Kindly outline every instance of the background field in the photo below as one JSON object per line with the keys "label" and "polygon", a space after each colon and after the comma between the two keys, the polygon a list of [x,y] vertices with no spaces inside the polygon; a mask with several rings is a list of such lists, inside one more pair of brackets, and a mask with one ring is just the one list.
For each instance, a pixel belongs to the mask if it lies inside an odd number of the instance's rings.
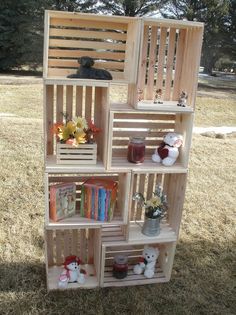
{"label": "background field", "polygon": [[[68,314],[138,314],[175,314],[222,314],[231,315],[236,314],[235,299],[235,253],[236,249],[235,220],[234,214],[236,202],[236,165],[235,150],[236,138],[233,134],[224,138],[211,138],[194,134],[192,146],[187,191],[180,237],[177,247],[171,282],[163,284],[123,288],[116,288],[47,293],[45,285],[45,274],[43,240],[44,208],[42,118],[42,84],[41,79],[0,77],[0,145],[0,180],[1,184],[0,199],[0,314]],[[236,126],[236,93],[233,89],[235,85],[213,87],[203,79],[198,95],[195,122],[195,126]],[[114,90],[114,97],[123,92]]]}

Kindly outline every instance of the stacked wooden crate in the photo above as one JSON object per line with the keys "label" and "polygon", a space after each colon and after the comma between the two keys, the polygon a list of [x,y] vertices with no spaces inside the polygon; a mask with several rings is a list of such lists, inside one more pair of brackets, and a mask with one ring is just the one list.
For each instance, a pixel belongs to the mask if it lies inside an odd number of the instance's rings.
{"label": "stacked wooden crate", "polygon": [[[44,76],[44,119],[45,141],[45,192],[46,196],[45,229],[46,263],[48,289],[57,289],[58,279],[65,257],[72,254],[81,257],[88,275],[85,284],[70,284],[68,288],[92,288],[98,286],[120,286],[164,282],[170,279],[176,243],[178,236],[184,199],[191,139],[196,91],[203,27],[202,23],[156,19],[121,17],[51,11],[46,11],[45,18]],[[92,119],[102,131],[97,138],[97,163],[92,165],[85,164],[77,165],[71,163],[63,164],[57,163],[57,149],[56,139],[51,131],[54,123],[63,122],[63,112],[67,113],[70,120],[75,116],[83,116],[88,120]],[[79,213],[80,206],[81,184],[90,177],[109,178],[118,183],[118,194],[113,220],[105,223],[81,217]],[[162,222],[160,236],[148,237],[143,235],[140,228],[135,222],[144,220],[144,212],[131,198],[134,192],[142,192],[145,197],[150,197],[156,184],[162,184],[168,196],[169,206],[167,219]],[[76,182],[76,216],[52,223],[49,218],[50,198],[49,193],[51,184]],[[151,155],[168,131],[176,131],[183,135],[184,141],[177,163],[170,168],[151,162]],[[109,70],[113,77],[112,81],[106,81],[82,79],[67,79],[67,75],[76,72],[78,66],[77,59],[82,56],[89,56],[95,59],[95,67]],[[132,266],[137,263],[145,244],[152,244],[160,249],[160,254],[154,276],[151,280],[133,273]],[[140,165],[129,163],[126,158],[129,136],[144,135],[146,139],[146,151],[145,162]],[[127,278],[119,280],[112,276],[112,264],[117,253],[128,256],[129,269]],[[110,99],[110,85],[114,83],[127,86],[127,102],[122,104],[114,103]],[[189,94],[188,107],[177,107],[177,101],[182,89]],[[163,104],[158,105],[153,102],[156,89],[163,89]],[[138,89],[143,91],[143,100],[138,103]]]}

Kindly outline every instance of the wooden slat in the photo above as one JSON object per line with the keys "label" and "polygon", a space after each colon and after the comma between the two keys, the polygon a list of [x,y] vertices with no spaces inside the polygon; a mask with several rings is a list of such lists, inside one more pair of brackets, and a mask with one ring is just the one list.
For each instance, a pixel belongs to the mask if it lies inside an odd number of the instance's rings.
{"label": "wooden slat", "polygon": [[158,54],[158,60],[157,75],[156,88],[158,89],[162,89],[163,87],[163,74],[165,58],[166,43],[167,33],[167,28],[161,27],[160,32],[160,40]]}
{"label": "wooden slat", "polygon": [[71,120],[72,118],[72,114],[73,98],[73,86],[66,86],[66,112],[68,116],[68,119]]}
{"label": "wooden slat", "polygon": [[87,261],[86,249],[87,245],[86,234],[86,229],[81,229],[80,232],[80,256],[79,256],[83,263],[86,263]]}
{"label": "wooden slat", "polygon": [[[146,174],[140,174],[139,177],[139,185],[137,193],[138,192],[139,192],[145,195],[145,184]],[[143,209],[138,204],[136,213],[135,218],[136,220],[140,220],[142,216]]]}
{"label": "wooden slat", "polygon": [[146,24],[146,26],[144,26],[143,40],[142,45],[142,49],[141,62],[139,71],[138,88],[142,90],[144,90],[145,84],[146,71],[147,61],[147,56],[148,40],[149,32],[149,28]]}
{"label": "wooden slat", "polygon": [[157,40],[157,30],[158,30],[156,26],[152,26],[151,31],[150,47],[149,54],[149,65],[147,83],[147,91],[145,99],[153,99],[153,93],[154,81],[154,77],[156,61]]}
{"label": "wooden slat", "polygon": [[118,43],[98,42],[92,41],[72,40],[51,39],[50,39],[49,42],[49,46],[50,48],[55,47],[77,48],[81,48],[100,49],[105,49],[112,50],[125,51],[126,45],[124,44]]}
{"label": "wooden slat", "polygon": [[49,49],[49,54],[48,52],[49,57],[53,57],[72,58],[78,58],[84,56],[90,56],[91,58],[100,59],[122,60],[126,59],[125,58],[125,53],[120,52],[100,51],[80,50],[64,49]]}
{"label": "wooden slat", "polygon": [[184,52],[185,46],[186,30],[182,29],[184,30],[180,30],[179,33],[177,44],[175,67],[174,82],[173,89],[172,100],[178,100],[179,97],[181,92],[180,89],[181,75],[182,71],[182,67]]}
{"label": "wooden slat", "polygon": [[176,29],[172,28],[171,28],[169,33],[168,46],[168,50],[166,66],[166,70],[165,89],[164,100],[170,100],[171,93],[172,75],[174,63],[175,44],[176,36]]}
{"label": "wooden slat", "polygon": [[97,29],[116,30],[123,30],[123,31],[127,30],[127,26],[128,27],[126,23],[115,23],[103,21],[89,20],[91,19],[86,20],[80,19],[76,19],[64,18],[66,19],[58,18],[51,18],[50,21],[50,26],[64,26],[79,27],[83,27],[87,29]]}
{"label": "wooden slat", "polygon": [[56,265],[61,265],[63,262],[62,249],[63,241],[62,232],[60,231],[56,231]]}
{"label": "wooden slat", "polygon": [[76,116],[82,116],[83,110],[82,111],[83,106],[82,108],[83,102],[83,86],[76,86]]}
{"label": "wooden slat", "polygon": [[92,87],[88,87],[87,85],[85,95],[85,117],[87,121],[90,121],[92,116],[92,103],[93,91]]}
{"label": "wooden slat", "polygon": [[53,153],[53,142],[54,142],[52,130],[53,125],[54,101],[54,86],[52,85],[48,85],[46,88],[46,115],[47,119],[46,124],[47,145],[47,153],[48,155],[52,155]]}
{"label": "wooden slat", "polygon": [[[79,66],[78,61],[74,59],[70,60],[66,59],[49,59],[48,62],[48,66],[51,67],[58,67],[67,68],[72,67],[77,69]],[[100,69],[112,69],[123,70],[124,68],[124,63],[122,62],[112,62],[106,61],[108,62],[95,62],[94,67]]]}
{"label": "wooden slat", "polygon": [[53,231],[49,231],[51,230],[47,231],[46,232],[46,244],[47,254],[47,258],[48,266],[52,266],[54,264],[53,255]]}
{"label": "wooden slat", "polygon": [[49,32],[49,36],[68,37],[79,38],[100,39],[104,39],[117,40],[126,41],[127,36],[126,33],[120,32],[109,32],[98,30],[98,31],[78,30],[80,29],[75,30],[75,29],[50,28]]}
{"label": "wooden slat", "polygon": [[114,121],[116,121],[118,119],[122,119],[127,121],[127,122],[133,119],[134,120],[146,120],[150,121],[163,120],[174,120],[175,118],[175,114],[163,114],[156,112],[148,114],[140,112],[138,113],[115,113],[114,117]]}
{"label": "wooden slat", "polygon": [[58,123],[62,123],[63,121],[63,101],[64,97],[63,90],[63,85],[57,85],[56,88],[57,92],[56,93],[56,122]]}

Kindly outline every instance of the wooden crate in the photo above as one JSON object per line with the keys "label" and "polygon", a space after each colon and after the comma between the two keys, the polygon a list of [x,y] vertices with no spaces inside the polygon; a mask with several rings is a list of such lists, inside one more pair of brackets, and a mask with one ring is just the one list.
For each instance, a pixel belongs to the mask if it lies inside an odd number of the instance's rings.
{"label": "wooden crate", "polygon": [[[104,167],[106,164],[106,160],[108,120],[108,103],[109,83],[95,83],[84,80],[83,84],[75,84],[75,81],[65,83],[61,80],[57,80],[56,83],[52,81],[44,86],[44,117],[45,125],[44,123],[45,137],[45,148],[46,170],[48,165],[50,165],[50,171],[58,170],[57,164],[56,151],[57,140],[52,131],[54,123],[59,123],[63,122],[63,113],[68,113],[68,119],[72,119],[77,116],[85,117],[88,123],[91,119],[101,131],[96,137],[97,149],[97,162],[95,166],[99,164]],[[81,167],[87,167],[88,163],[80,166]]]}
{"label": "wooden crate", "polygon": [[58,280],[63,268],[63,263],[66,256],[75,255],[79,257],[82,261],[81,269],[86,270],[86,279],[84,284],[72,283],[68,284],[68,289],[81,288],[93,288],[99,286],[100,276],[100,257],[101,237],[101,233],[100,229],[90,228],[92,229],[84,229],[62,230],[45,230],[46,250],[46,260],[47,282],[48,291],[58,289]]}
{"label": "wooden crate", "polygon": [[[201,51],[203,32],[203,23],[180,21],[164,19],[160,19],[144,18],[142,25],[142,34],[138,75],[138,84],[130,87],[130,101],[134,104],[136,108],[143,109],[156,110],[160,107],[165,106],[169,107],[171,106],[175,107],[181,91],[186,91],[188,94],[188,106],[194,109],[197,84],[197,80],[200,62]],[[161,106],[153,103],[155,96],[155,91],[162,88],[164,104]],[[138,89],[142,90],[144,101],[137,102],[137,93]]]}
{"label": "wooden crate", "polygon": [[[129,224],[127,230],[127,238],[130,244],[138,242],[141,244],[145,244],[147,242],[166,242],[177,241],[181,219],[185,193],[187,175],[186,173],[180,174],[169,173],[165,174],[139,171],[141,172],[132,173],[131,189],[131,193],[129,211]],[[164,192],[167,195],[168,207],[166,218],[163,218],[161,222],[161,231],[159,235],[152,237],[146,236],[141,233],[141,227],[145,219],[145,209],[139,206],[136,201],[132,200],[133,195],[138,192],[142,193],[145,199],[150,199],[153,195],[156,185],[162,185]]]}
{"label": "wooden crate", "polygon": [[57,153],[56,151],[57,164],[62,164],[91,165],[95,165],[97,162],[97,145],[96,143],[90,144],[81,144],[77,147],[71,146],[73,145],[67,144],[57,143]]}
{"label": "wooden crate", "polygon": [[[46,206],[46,226],[51,229],[72,229],[85,226],[90,227],[108,225],[122,225],[127,224],[128,214],[128,209],[130,193],[130,183],[131,173],[109,173],[83,174],[45,174],[45,184]],[[97,220],[85,218],[80,216],[81,185],[89,178],[97,178],[108,179],[116,181],[118,184],[117,200],[114,211],[113,219],[109,222],[97,221]],[[72,182],[76,183],[76,215],[59,221],[58,222],[54,222],[49,219],[50,199],[50,186],[55,184],[62,183],[66,183],[68,182]]]}
{"label": "wooden crate", "polygon": [[128,232],[128,225],[104,225],[106,226],[102,226],[101,236],[102,242],[103,244],[111,242],[118,242],[125,241],[127,240]]}
{"label": "wooden crate", "polygon": [[[161,172],[182,172],[187,170],[191,137],[193,115],[192,113],[160,112],[153,112],[136,110],[126,106],[118,107],[113,106],[110,112],[110,118],[108,138],[108,145],[107,168],[110,169],[126,170],[130,169],[135,170],[143,170]],[[151,157],[157,147],[162,142],[163,138],[168,132],[176,132],[182,134],[184,139],[183,144],[179,150],[180,154],[175,164],[169,167],[162,166],[162,164],[152,162]],[[133,136],[141,136],[146,138],[146,149],[145,160],[143,164],[137,165],[127,161],[127,152],[129,137]]]}
{"label": "wooden crate", "polygon": [[113,76],[113,82],[136,82],[137,69],[136,65],[138,62],[140,26],[140,19],[136,18],[113,16],[106,16],[73,12],[45,11],[45,18],[44,56],[44,78],[65,78],[69,74],[76,73],[78,66],[78,58],[84,56],[89,56],[95,59],[95,67],[108,70]]}
{"label": "wooden crate", "polygon": [[[103,287],[109,287],[139,285],[168,282],[170,278],[173,263],[175,247],[176,246],[175,242],[167,243],[160,243],[156,242],[150,246],[156,247],[160,250],[160,254],[156,265],[154,277],[148,280],[143,274],[139,275],[134,274],[133,271],[134,266],[139,262],[139,259],[142,255],[144,244],[131,244],[117,243],[103,244],[102,247],[101,272],[101,278],[100,285]],[[115,255],[126,255],[128,258],[128,276],[123,279],[116,279],[112,274],[112,267]],[[150,243],[145,243],[148,245]]]}

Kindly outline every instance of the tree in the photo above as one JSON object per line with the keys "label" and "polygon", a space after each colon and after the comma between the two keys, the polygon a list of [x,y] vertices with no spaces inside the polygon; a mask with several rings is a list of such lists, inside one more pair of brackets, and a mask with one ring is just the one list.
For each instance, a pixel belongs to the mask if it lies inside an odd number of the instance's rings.
{"label": "tree", "polygon": [[71,11],[94,12],[95,10],[94,5],[98,2],[93,0],[25,0],[0,0],[0,70],[8,70],[14,67],[19,67],[27,64],[34,68],[38,65],[42,64],[43,48],[43,42],[44,10],[47,9],[51,9]]}
{"label": "tree", "polygon": [[223,0],[220,1],[216,0],[201,0],[197,1],[191,0],[172,0],[168,2],[168,6],[163,10],[161,12],[164,17],[181,19],[186,18],[187,20],[194,21],[205,22],[203,46],[202,49],[202,58],[201,63],[206,73],[211,74],[214,66],[217,60],[225,54],[225,39],[229,36],[227,27],[226,22],[226,18],[229,14],[230,8],[230,3],[236,0]]}
{"label": "tree", "polygon": [[100,1],[101,5],[98,8],[103,12],[109,14],[123,16],[123,15],[128,16],[143,16],[148,14],[152,15],[158,12],[161,7],[163,6],[166,1],[161,0],[157,1],[153,0],[143,0],[138,1],[132,0],[119,0],[115,1],[111,0],[102,0]]}

